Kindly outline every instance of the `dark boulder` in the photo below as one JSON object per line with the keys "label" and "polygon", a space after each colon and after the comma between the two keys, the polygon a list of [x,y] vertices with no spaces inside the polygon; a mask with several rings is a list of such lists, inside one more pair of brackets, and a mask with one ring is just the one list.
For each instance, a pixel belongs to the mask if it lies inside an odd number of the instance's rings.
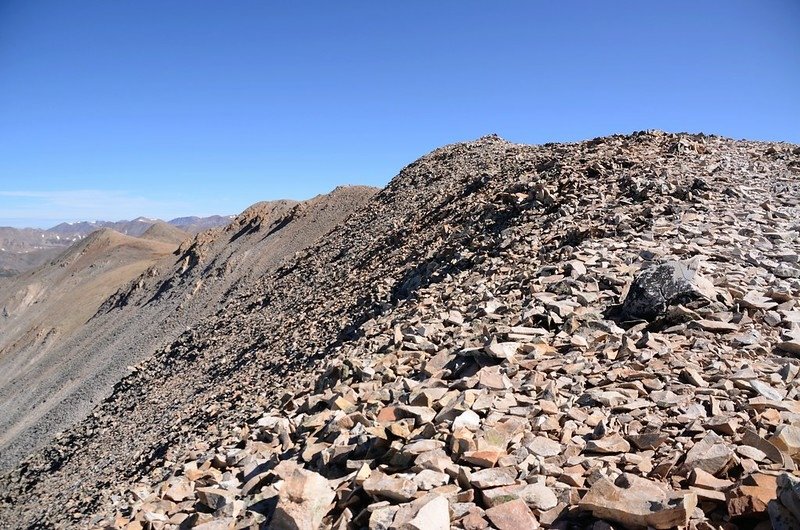
{"label": "dark boulder", "polygon": [[670,306],[686,303],[693,300],[702,299],[714,300],[715,296],[715,291],[711,282],[701,276],[692,262],[669,261],[643,270],[638,274],[630,288],[623,302],[621,312],[624,319],[642,319],[650,321],[664,315]]}

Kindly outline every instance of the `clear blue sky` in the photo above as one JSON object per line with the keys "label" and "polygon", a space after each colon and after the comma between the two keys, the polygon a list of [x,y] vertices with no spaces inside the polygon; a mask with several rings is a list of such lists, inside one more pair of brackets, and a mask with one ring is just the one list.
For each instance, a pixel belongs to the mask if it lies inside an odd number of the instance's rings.
{"label": "clear blue sky", "polygon": [[286,197],[304,199],[344,183],[384,185],[406,164],[437,146],[495,133],[514,141],[530,143],[579,140],[619,132],[655,128],[800,143],[800,3],[796,1],[568,1],[480,2],[467,0],[424,2],[299,2],[171,0],[0,0],[0,225],[50,226],[62,220],[156,217],[237,213],[255,201]]}

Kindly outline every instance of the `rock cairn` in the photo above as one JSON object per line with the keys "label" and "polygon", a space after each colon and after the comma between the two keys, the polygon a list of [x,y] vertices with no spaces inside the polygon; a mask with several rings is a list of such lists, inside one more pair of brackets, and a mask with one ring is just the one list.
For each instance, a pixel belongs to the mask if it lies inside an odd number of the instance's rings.
{"label": "rock cairn", "polygon": [[[500,211],[495,226],[439,226],[446,244],[413,277],[406,273],[374,279],[373,290],[385,303],[327,349],[323,358],[307,366],[314,383],[273,389],[258,414],[238,423],[211,420],[207,435],[186,438],[135,480],[102,486],[107,493],[95,516],[76,520],[98,528],[446,529],[583,528],[796,528],[800,519],[797,465],[800,461],[800,361],[800,238],[798,221],[800,150],[794,146],[737,142],[717,138],[651,132],[566,146],[549,146],[529,171],[487,177],[491,192],[460,200],[456,207]],[[512,146],[505,151],[524,170],[526,149]],[[205,405],[212,413],[227,410],[223,398]],[[416,184],[407,169],[404,185]]]}

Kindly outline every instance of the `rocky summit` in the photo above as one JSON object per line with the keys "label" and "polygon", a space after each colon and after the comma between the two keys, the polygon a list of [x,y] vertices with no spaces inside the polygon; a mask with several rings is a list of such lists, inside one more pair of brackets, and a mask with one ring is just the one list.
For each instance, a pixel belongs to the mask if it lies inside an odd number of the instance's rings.
{"label": "rocky summit", "polygon": [[[795,529],[800,527],[800,158],[800,146],[650,131],[571,144],[517,145],[494,136],[438,149],[408,166],[382,191],[361,196],[361,204],[322,236],[258,275],[241,274],[201,317],[173,341],[145,356],[88,415],[0,479],[0,526],[5,528],[224,529],[447,529],[588,528]],[[276,229],[243,223],[241,232],[256,241]],[[108,319],[136,305],[118,303],[121,294],[103,307]]]}

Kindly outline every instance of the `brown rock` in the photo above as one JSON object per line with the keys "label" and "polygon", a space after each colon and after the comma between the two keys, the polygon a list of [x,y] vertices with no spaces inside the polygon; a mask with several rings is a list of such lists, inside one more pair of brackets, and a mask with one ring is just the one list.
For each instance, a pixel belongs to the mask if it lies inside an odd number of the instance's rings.
{"label": "brown rock", "polygon": [[370,495],[376,498],[385,499],[389,499],[401,502],[407,502],[412,499],[418,488],[413,481],[400,477],[393,477],[385,474],[377,470],[373,470],[369,477],[362,484],[363,489]]}
{"label": "brown rock", "polygon": [[618,432],[597,440],[591,440],[586,444],[585,449],[586,452],[606,454],[623,453],[630,451],[630,445]]}
{"label": "brown rock", "polygon": [[488,523],[478,511],[471,511],[459,521],[464,530],[485,530],[489,525]]}
{"label": "brown rock", "polygon": [[464,461],[483,467],[493,467],[497,462],[500,457],[506,454],[504,451],[492,450],[483,450],[479,451],[469,451],[464,454],[462,458]]}
{"label": "brown rock", "polygon": [[731,481],[719,479],[699,468],[694,468],[689,478],[690,484],[699,488],[721,491],[727,489],[733,485]]}
{"label": "brown rock", "polygon": [[731,517],[744,516],[749,517],[759,515],[763,515],[767,510],[768,505],[771,500],[776,498],[777,486],[777,477],[763,474],[757,474],[746,477],[739,485],[727,492],[726,499],[728,512]]}
{"label": "brown rock", "polygon": [[796,458],[800,453],[800,427],[793,425],[781,425],[776,430],[775,434],[770,441],[781,450],[788,454],[788,455]]}
{"label": "brown rock", "polygon": [[486,511],[486,515],[494,526],[499,530],[507,530],[536,529],[540,526],[527,504],[522,499],[515,499],[490,508]]}
{"label": "brown rock", "polygon": [[657,529],[666,529],[686,525],[697,504],[697,495],[692,492],[674,492],[661,484],[629,474],[624,474],[614,484],[604,477],[597,481],[579,503],[580,508],[590,511],[597,517],[637,528],[650,526]]}

